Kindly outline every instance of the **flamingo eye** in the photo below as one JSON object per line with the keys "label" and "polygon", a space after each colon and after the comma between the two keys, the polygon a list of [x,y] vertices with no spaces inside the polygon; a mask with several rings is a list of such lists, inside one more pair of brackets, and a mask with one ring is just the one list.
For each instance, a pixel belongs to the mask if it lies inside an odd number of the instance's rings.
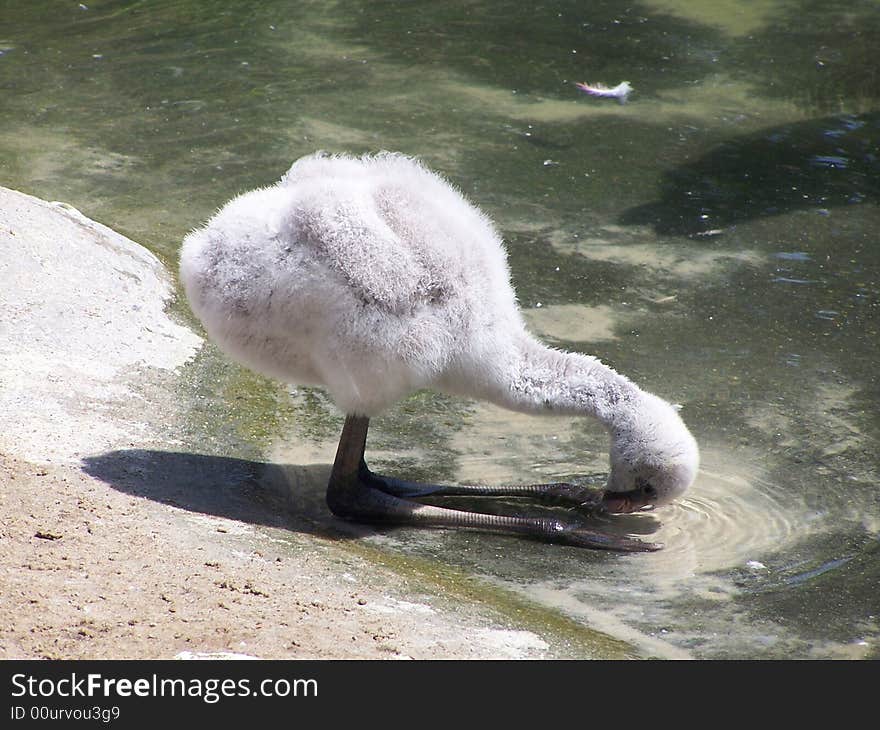
{"label": "flamingo eye", "polygon": [[652,485],[645,479],[641,477],[637,477],[635,481],[636,487],[645,495],[649,497],[654,497],[658,494],[656,488]]}

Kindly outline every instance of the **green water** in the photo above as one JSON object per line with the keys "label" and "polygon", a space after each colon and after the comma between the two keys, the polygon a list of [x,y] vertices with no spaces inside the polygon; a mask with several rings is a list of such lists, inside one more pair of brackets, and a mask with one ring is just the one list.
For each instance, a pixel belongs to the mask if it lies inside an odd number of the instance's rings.
{"label": "green water", "polygon": [[[663,539],[668,549],[653,555],[619,556],[537,544],[500,536],[394,529],[367,539],[389,553],[434,558],[519,592],[537,605],[624,639],[648,656],[853,658],[880,657],[880,501],[878,489],[878,291],[880,210],[880,6],[875,2],[755,0],[748,2],[392,2],[94,1],[86,3],[0,0],[0,184],[71,205],[148,246],[173,267],[183,235],[234,194],[276,180],[295,158],[318,149],[358,152],[392,148],[423,157],[491,215],[506,238],[518,297],[539,334],[555,345],[592,353],[678,404],[704,450],[700,479],[682,503],[654,515],[622,518],[609,526]],[[374,424],[374,466],[424,479],[528,481],[604,470],[604,436],[590,423],[511,416],[477,404],[419,393]],[[221,429],[232,455],[296,462],[308,446],[327,464],[340,417],[319,393],[299,390],[290,397],[201,357],[191,378],[214,395],[214,411],[239,414]],[[615,85],[626,78],[635,88],[628,104],[589,98],[572,86],[577,80]],[[211,421],[200,404],[190,441]],[[262,395],[229,405],[237,388]]]}

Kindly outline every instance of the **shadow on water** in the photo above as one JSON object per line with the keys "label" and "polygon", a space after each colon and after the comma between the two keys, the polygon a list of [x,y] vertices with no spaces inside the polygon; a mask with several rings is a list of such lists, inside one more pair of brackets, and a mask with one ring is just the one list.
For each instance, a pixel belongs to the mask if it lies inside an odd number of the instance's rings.
{"label": "shadow on water", "polygon": [[760,80],[755,91],[768,98],[786,98],[812,109],[839,110],[842,102],[851,108],[854,103],[861,103],[863,108],[875,108],[880,94],[880,77],[875,73],[878,38],[880,34],[880,9],[874,0],[854,0],[844,3],[825,0],[798,0],[794,2],[768,3],[766,7],[772,10],[767,23],[755,32],[744,35],[731,45],[730,51],[743,77]]}
{"label": "shadow on water", "polygon": [[771,128],[728,141],[696,160],[674,168],[665,174],[660,199],[625,211],[619,221],[624,224],[652,225],[658,233],[670,235],[703,235],[747,220],[777,215],[801,209],[823,209],[880,200],[880,112],[860,115],[840,115]]}

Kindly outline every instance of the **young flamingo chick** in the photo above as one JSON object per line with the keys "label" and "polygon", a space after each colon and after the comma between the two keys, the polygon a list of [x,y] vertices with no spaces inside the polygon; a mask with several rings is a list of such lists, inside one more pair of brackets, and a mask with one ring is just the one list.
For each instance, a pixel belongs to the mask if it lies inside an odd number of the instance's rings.
{"label": "young flamingo chick", "polygon": [[[592,547],[631,550],[656,549],[658,545],[592,531],[584,522],[567,518],[491,515],[422,504],[418,497],[467,495],[520,496],[612,512],[627,512],[670,502],[691,486],[698,468],[698,446],[673,406],[639,387],[593,357],[549,348],[529,334],[517,305],[502,241],[490,220],[449,183],[410,157],[392,153],[358,157],[317,154],[299,159],[277,184],[238,196],[184,240],[179,271],[190,303],[212,339],[230,356],[258,372],[294,384],[322,386],[347,416],[328,489],[327,502],[335,514],[351,520],[468,527],[517,532],[548,540]],[[369,418],[422,387],[485,400],[516,411],[591,416],[610,433],[610,477],[602,495],[568,483],[490,488],[415,484],[371,473],[363,460]]]}

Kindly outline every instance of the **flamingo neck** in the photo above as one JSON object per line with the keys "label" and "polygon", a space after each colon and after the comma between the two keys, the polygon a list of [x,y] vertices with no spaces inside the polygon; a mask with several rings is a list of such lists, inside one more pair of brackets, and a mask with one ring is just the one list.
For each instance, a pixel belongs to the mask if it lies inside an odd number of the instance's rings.
{"label": "flamingo neck", "polygon": [[551,349],[527,335],[515,341],[503,372],[498,374],[496,385],[488,397],[497,404],[517,411],[554,413],[592,416],[610,430],[630,421],[643,393],[634,383],[594,357]]}

